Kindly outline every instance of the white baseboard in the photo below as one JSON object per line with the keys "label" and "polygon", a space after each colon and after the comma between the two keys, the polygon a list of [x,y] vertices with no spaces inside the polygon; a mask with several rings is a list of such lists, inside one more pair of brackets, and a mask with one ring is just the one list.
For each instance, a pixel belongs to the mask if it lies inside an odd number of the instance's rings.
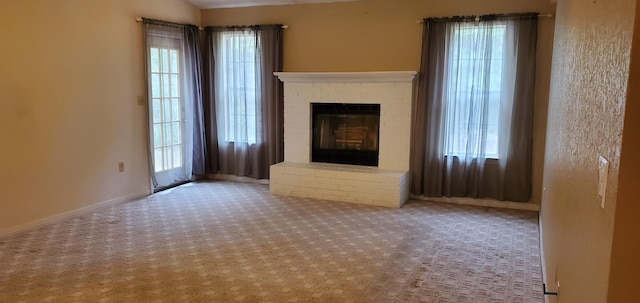
{"label": "white baseboard", "polygon": [[15,227],[3,230],[0,230],[0,238],[5,237],[36,228],[44,225],[49,224],[72,217],[82,215],[99,209],[144,197],[149,195],[149,191],[145,191],[126,195],[80,208],[59,214]]}
{"label": "white baseboard", "polygon": [[[557,286],[555,282],[549,284],[547,280],[548,276],[546,270],[546,260],[544,252],[543,231],[542,217],[543,216],[539,215],[539,232],[540,254],[541,261],[542,277],[542,283],[546,284],[549,288],[548,287],[546,291],[557,292]],[[544,295],[544,303],[553,303],[557,302],[556,297],[554,296],[550,296]]]}
{"label": "white baseboard", "polygon": [[[546,284],[547,279],[545,262],[543,244],[543,239],[542,234],[543,236],[542,223],[542,217],[543,216],[539,215],[539,240],[541,269],[542,279],[542,284]],[[544,301],[545,303],[549,303],[548,297],[544,294]]]}
{"label": "white baseboard", "polygon": [[428,197],[418,196],[411,194],[410,199],[424,200],[428,201],[449,203],[456,204],[470,205],[479,206],[512,209],[534,211],[540,212],[540,205],[532,203],[526,202],[527,203],[519,202],[502,201],[490,199],[478,199],[459,197]]}
{"label": "white baseboard", "polygon": [[211,174],[207,176],[209,179],[225,181],[234,181],[239,182],[254,183],[258,184],[269,185],[269,179],[257,179],[246,177],[240,177],[235,175],[227,174]]}

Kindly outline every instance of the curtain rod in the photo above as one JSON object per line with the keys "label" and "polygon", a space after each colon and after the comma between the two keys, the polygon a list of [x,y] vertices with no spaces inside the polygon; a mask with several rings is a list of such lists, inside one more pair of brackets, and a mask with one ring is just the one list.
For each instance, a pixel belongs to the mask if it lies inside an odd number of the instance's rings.
{"label": "curtain rod", "polygon": [[[541,17],[545,17],[550,18],[554,17],[554,15],[550,13],[539,13],[538,16]],[[424,22],[424,20],[416,20],[416,23],[419,24],[423,24]],[[476,15],[476,18],[480,17],[478,16],[480,15]]]}
{"label": "curtain rod", "polygon": [[[143,18],[142,17],[138,17],[134,20],[139,23],[143,21]],[[287,25],[282,25],[283,30],[284,29],[288,29],[290,27]],[[199,30],[204,30],[204,27],[199,27],[198,26]]]}

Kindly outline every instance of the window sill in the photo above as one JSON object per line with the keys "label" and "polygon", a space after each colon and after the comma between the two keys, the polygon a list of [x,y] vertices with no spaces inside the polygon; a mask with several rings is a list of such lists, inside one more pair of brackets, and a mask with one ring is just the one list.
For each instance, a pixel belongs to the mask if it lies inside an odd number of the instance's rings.
{"label": "window sill", "polygon": [[[453,157],[454,160],[464,159],[464,157],[456,155],[447,155],[443,156],[446,158],[449,157]],[[486,157],[483,159],[488,160],[494,160],[496,161],[500,159],[497,157]],[[473,159],[474,161],[480,157],[472,157],[472,161]]]}

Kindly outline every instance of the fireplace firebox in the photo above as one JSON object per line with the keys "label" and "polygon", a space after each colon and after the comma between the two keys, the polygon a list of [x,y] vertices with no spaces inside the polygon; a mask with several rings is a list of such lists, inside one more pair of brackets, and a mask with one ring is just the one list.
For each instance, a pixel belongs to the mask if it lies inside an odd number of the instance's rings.
{"label": "fireplace firebox", "polygon": [[378,166],[379,144],[380,104],[311,103],[312,107],[312,162],[319,162],[371,166]]}

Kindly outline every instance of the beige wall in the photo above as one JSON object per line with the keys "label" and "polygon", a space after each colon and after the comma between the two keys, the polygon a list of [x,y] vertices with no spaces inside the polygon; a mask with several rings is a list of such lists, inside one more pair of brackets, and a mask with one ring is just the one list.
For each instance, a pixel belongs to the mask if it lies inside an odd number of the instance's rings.
{"label": "beige wall", "polygon": [[[449,1],[433,0],[368,0],[356,2],[325,4],[294,5],[230,9],[202,10],[202,25],[237,25],[267,23],[281,23],[291,26],[284,33],[284,71],[376,71],[419,70],[422,34],[422,25],[415,22],[426,17],[535,11],[554,14],[556,5],[547,0],[490,0],[486,1],[466,0]],[[540,18],[538,70],[535,111],[534,152],[534,181],[531,202],[539,204],[541,194],[542,174],[551,55],[553,44],[553,30],[554,22],[552,18]]]}
{"label": "beige wall", "polygon": [[[437,0],[367,0],[344,3],[273,6],[229,9],[211,9],[202,11],[202,25],[238,25],[268,23],[281,23],[291,26],[285,31],[284,64],[285,71],[365,71],[418,70],[420,61],[422,25],[415,22],[426,17],[536,11],[554,13],[555,5],[546,0],[487,0],[483,1],[467,0],[442,1]],[[541,19],[543,32],[553,23],[551,19]],[[545,32],[541,39],[548,39],[551,33]]]}
{"label": "beige wall", "polygon": [[[557,278],[560,282],[558,302],[606,302],[620,163],[621,137],[623,133],[623,117],[625,105],[634,19],[635,0],[584,1],[576,0],[558,1],[546,150],[545,159],[541,218],[547,278],[548,285],[554,285]],[[598,196],[598,158],[599,154],[610,160],[606,208],[600,208]]]}
{"label": "beige wall", "polygon": [[612,246],[608,301],[613,303],[638,302],[638,276],[640,272],[640,206],[637,189],[640,178],[640,133],[640,84],[640,33],[640,5],[636,5],[636,16],[631,59],[629,83],[626,106],[622,142],[617,201],[615,216],[614,233]]}
{"label": "beige wall", "polygon": [[[200,11],[180,0],[59,0],[53,1],[22,0],[2,2],[0,13],[0,139],[0,235],[46,218],[101,202],[148,193],[146,108],[136,104],[137,96],[145,94],[141,29],[133,19],[138,16],[200,24]],[[118,173],[118,163],[125,161],[126,172]]]}

